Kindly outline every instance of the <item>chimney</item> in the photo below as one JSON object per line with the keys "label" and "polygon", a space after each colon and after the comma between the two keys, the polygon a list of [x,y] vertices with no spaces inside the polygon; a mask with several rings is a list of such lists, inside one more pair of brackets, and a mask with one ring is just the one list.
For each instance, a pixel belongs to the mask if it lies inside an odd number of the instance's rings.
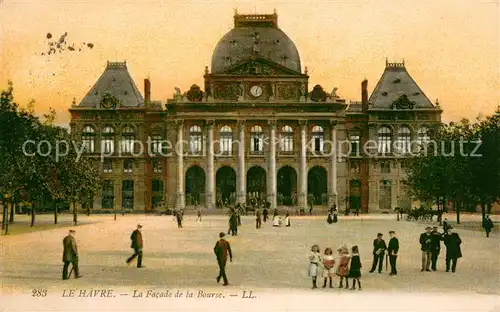
{"label": "chimney", "polygon": [[151,98],[151,84],[149,80],[150,79],[144,79],[144,90],[145,102],[148,103],[150,102]]}
{"label": "chimney", "polygon": [[367,91],[368,82],[365,78],[362,82],[361,87],[362,85],[362,110],[363,112],[367,112],[368,110],[368,89]]}

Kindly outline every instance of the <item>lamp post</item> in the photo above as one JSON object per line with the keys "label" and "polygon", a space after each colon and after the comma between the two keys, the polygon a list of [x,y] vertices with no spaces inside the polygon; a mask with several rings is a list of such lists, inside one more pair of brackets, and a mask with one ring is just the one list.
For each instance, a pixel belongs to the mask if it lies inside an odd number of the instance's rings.
{"label": "lamp post", "polygon": [[13,196],[9,193],[7,193],[4,195],[3,206],[3,215],[2,226],[2,230],[5,230],[4,236],[8,234],[8,205],[9,199]]}

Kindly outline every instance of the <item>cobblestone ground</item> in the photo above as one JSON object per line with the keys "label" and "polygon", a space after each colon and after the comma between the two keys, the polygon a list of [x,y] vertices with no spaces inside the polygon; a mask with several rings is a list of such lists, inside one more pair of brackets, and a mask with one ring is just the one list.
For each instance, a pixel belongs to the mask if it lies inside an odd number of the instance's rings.
{"label": "cobblestone ground", "polygon": [[[260,311],[280,310],[297,311],[329,310],[328,303],[332,300],[345,311],[419,311],[425,307],[425,311],[496,311],[494,305],[498,303],[500,267],[497,262],[500,249],[497,232],[487,239],[483,231],[459,227],[464,257],[459,260],[456,273],[444,273],[444,245],[441,252],[437,272],[420,272],[420,259],[419,236],[427,224],[418,222],[396,221],[394,215],[368,215],[357,217],[341,217],[338,224],[328,225],[323,217],[293,217],[291,228],[273,228],[269,221],[259,230],[255,229],[253,216],[243,217],[238,237],[229,237],[234,254],[234,262],[228,264],[227,271],[231,286],[225,287],[216,284],[217,267],[213,253],[213,247],[220,231],[227,231],[227,218],[223,216],[204,216],[202,222],[195,222],[196,216],[186,216],[183,229],[178,229],[171,216],[119,216],[116,222],[112,216],[80,216],[81,220],[88,223],[75,228],[80,256],[81,279],[61,280],[62,239],[67,233],[68,227],[26,234],[0,237],[2,292],[0,311],[122,311],[129,310],[154,311],[165,309],[172,311],[205,311],[225,307],[234,310],[253,310],[259,307]],[[319,244],[322,251],[327,247],[337,248],[342,243],[359,246],[362,263],[362,292],[339,289],[311,290],[311,282],[307,275],[307,254],[312,244]],[[385,269],[382,274],[370,273],[372,242],[378,232],[383,232],[387,242],[389,230],[395,230],[400,240],[398,276],[389,276]],[[127,266],[124,262],[131,253],[129,236],[138,223],[143,224],[144,252],[143,269]],[[133,299],[134,290],[145,293],[148,289],[164,293],[168,291],[194,292],[194,300]],[[63,290],[79,290],[100,289],[112,289],[114,298],[61,298]],[[205,293],[221,293],[225,300],[200,298],[200,290]],[[47,297],[35,297],[32,289],[47,289]],[[242,299],[243,290],[252,290],[256,299]],[[478,216],[463,216],[463,222],[470,222]],[[69,220],[71,216],[63,216],[62,220]]]}

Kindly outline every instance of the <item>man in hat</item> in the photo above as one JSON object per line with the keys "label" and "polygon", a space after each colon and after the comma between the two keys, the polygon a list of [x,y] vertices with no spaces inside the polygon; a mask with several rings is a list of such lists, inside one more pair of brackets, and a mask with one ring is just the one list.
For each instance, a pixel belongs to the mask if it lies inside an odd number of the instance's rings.
{"label": "man in hat", "polygon": [[490,215],[486,215],[482,223],[482,227],[484,228],[486,233],[486,237],[489,237],[489,235],[491,231],[494,226],[493,222],[489,216]]}
{"label": "man in hat", "polygon": [[382,233],[378,233],[376,238],[373,243],[373,261],[371,270],[368,272],[372,273],[374,272],[376,268],[378,262],[378,273],[381,273],[382,269],[385,251],[387,248],[385,241],[382,239],[383,235]]}
{"label": "man in hat", "polygon": [[436,271],[437,269],[437,260],[440,253],[441,240],[443,240],[442,235],[438,230],[438,226],[433,226],[433,229],[431,233],[431,238],[432,236],[431,243],[431,267],[432,271]]}
{"label": "man in hat", "polygon": [[391,239],[389,240],[388,249],[389,260],[391,268],[391,272],[390,275],[397,275],[397,270],[396,266],[398,253],[399,249],[399,242],[396,236],[395,231],[389,231],[389,232]]}
{"label": "man in hat", "polygon": [[219,239],[214,247],[214,252],[216,256],[219,268],[219,274],[216,279],[217,283],[219,283],[221,278],[222,278],[224,282],[223,286],[228,286],[228,280],[226,275],[225,268],[227,261],[227,257],[229,253],[230,262],[232,262],[232,253],[230,243],[224,239],[225,235],[225,232],[219,232]]}
{"label": "man in hat", "polygon": [[446,272],[449,272],[450,266],[451,261],[451,268],[453,273],[455,272],[458,258],[462,257],[461,249],[460,246],[462,242],[458,234],[459,233],[454,233],[453,227],[451,225],[448,229],[448,233],[444,236],[443,240],[446,247]]}
{"label": "man in hat", "polygon": [[65,280],[69,279],[68,272],[69,264],[72,263],[72,271],[74,270],[75,274],[75,278],[79,278],[82,276],[79,274],[78,261],[78,254],[76,242],[75,237],[74,239],[75,231],[73,230],[69,230],[69,234],[63,239],[63,255],[62,260],[64,264],[63,268],[62,279]]}
{"label": "man in hat", "polygon": [[134,257],[138,257],[137,266],[137,268],[143,268],[142,264],[142,260],[143,252],[142,254],[143,244],[142,235],[141,231],[142,225],[138,223],[137,228],[137,229],[133,231],[130,238],[131,238],[132,244],[131,242],[131,247],[134,251],[133,255],[127,259],[126,263],[128,264],[136,258]]}
{"label": "man in hat", "polygon": [[420,237],[419,241],[421,245],[422,259],[422,263],[421,272],[426,271],[431,271],[429,267],[430,267],[432,252],[432,243],[432,233],[431,235],[432,228],[430,227],[426,227],[426,232],[422,233]]}

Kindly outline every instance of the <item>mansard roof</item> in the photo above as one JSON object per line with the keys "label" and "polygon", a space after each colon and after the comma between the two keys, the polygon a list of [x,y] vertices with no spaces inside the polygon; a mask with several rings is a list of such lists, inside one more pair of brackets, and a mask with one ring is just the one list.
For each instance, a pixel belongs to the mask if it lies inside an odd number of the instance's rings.
{"label": "mansard roof", "polygon": [[404,63],[390,63],[386,61],[386,67],[384,72],[377,84],[369,99],[371,104],[369,109],[390,109],[397,108],[399,102],[407,102],[411,108],[434,108],[434,106],[414,80],[410,75],[406,69]]}
{"label": "mansard roof", "polygon": [[128,71],[126,64],[126,62],[109,62],[108,60],[106,68],[103,73],[78,106],[83,107],[100,107],[100,103],[104,95],[109,94],[115,97],[119,102],[117,107],[142,107],[144,104],[144,100],[141,94]]}

